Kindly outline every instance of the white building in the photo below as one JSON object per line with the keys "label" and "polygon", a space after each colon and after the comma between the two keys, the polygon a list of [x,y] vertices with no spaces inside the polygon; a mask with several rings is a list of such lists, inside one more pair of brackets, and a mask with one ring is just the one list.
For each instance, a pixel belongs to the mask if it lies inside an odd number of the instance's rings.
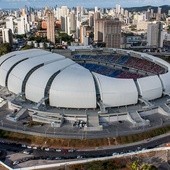
{"label": "white building", "polygon": [[138,13],[134,15],[133,20],[133,24],[137,25],[139,23],[142,21],[146,21],[146,13]]}
{"label": "white building", "polygon": [[98,12],[98,7],[96,5],[95,9],[95,12]]}
{"label": "white building", "polygon": [[163,47],[163,42],[165,41],[169,41],[170,43],[170,33],[169,35],[166,31],[162,31],[161,34],[161,35],[160,47]]}
{"label": "white building", "polygon": [[62,16],[63,17],[68,16],[69,12],[69,10],[67,6],[61,6],[60,11],[60,18]]}
{"label": "white building", "polygon": [[119,14],[121,13],[121,6],[118,4],[116,4],[116,13]]}
{"label": "white building", "polygon": [[162,23],[160,22],[156,22],[158,23],[150,23],[148,24],[147,33],[147,40],[148,46],[151,46],[160,47],[161,35],[162,27]]}
{"label": "white building", "polygon": [[6,28],[11,29],[11,30],[14,35],[14,23],[13,18],[14,17],[10,16],[6,18]]}
{"label": "white building", "polygon": [[61,6],[60,8],[56,8],[54,11],[54,12],[55,17],[59,20],[62,18],[60,17],[64,17],[68,16],[69,12],[69,10],[67,6]]}
{"label": "white building", "polygon": [[137,30],[145,30],[146,31],[148,27],[148,22],[146,21],[141,21],[137,23]]}
{"label": "white building", "polygon": [[16,32],[20,35],[27,33],[26,32],[25,21],[25,17],[22,17],[21,15],[21,17],[17,19],[17,25],[18,31]]}
{"label": "white building", "polygon": [[69,36],[71,34],[70,27],[71,21],[70,23],[70,18],[71,17],[67,16],[65,18],[65,26],[64,24],[65,28],[65,34],[66,32]]}
{"label": "white building", "polygon": [[71,12],[69,15],[70,21],[70,32],[73,33],[76,31],[76,20],[75,13]]}
{"label": "white building", "polygon": [[11,46],[13,42],[12,32],[11,29],[6,28],[2,28],[2,35],[3,43],[9,43]]}

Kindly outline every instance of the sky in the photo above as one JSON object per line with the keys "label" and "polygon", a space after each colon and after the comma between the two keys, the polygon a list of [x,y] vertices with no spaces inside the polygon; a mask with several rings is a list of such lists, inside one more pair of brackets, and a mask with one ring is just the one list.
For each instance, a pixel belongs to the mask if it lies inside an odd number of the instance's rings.
{"label": "sky", "polygon": [[120,4],[123,7],[132,7],[149,5],[156,6],[166,5],[170,5],[170,0],[0,0],[0,8],[21,8],[25,6],[25,5],[33,7],[38,7],[36,8],[42,7],[49,6],[47,7],[52,7],[56,5],[60,7],[60,6],[65,5],[69,7],[79,6],[88,7],[96,7],[94,6],[101,7],[108,7],[110,8],[115,7],[116,4]]}

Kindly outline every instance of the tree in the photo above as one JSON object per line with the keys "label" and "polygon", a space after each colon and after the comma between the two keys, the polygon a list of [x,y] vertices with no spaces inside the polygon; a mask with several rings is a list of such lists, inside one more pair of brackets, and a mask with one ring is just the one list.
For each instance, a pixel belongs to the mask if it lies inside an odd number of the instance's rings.
{"label": "tree", "polygon": [[131,169],[134,170],[139,170],[139,161],[134,161],[131,165]]}
{"label": "tree", "polygon": [[61,43],[61,41],[64,41],[68,43],[69,45],[72,41],[73,43],[73,37],[68,35],[67,33],[63,33],[59,32],[57,37],[56,40],[57,43]]}
{"label": "tree", "polygon": [[157,168],[153,165],[145,163],[140,162],[142,161],[137,160],[133,162],[132,163],[130,167],[131,167],[131,170],[157,170]]}
{"label": "tree", "polygon": [[170,33],[170,25],[168,25],[167,30],[168,33]]}
{"label": "tree", "polygon": [[48,42],[47,39],[47,37],[33,36],[31,36],[27,39],[30,41],[35,41],[39,43],[42,42]]}
{"label": "tree", "polygon": [[137,27],[136,25],[132,25],[128,27],[132,30],[130,31],[135,31]]}
{"label": "tree", "polygon": [[0,45],[0,56],[10,52],[12,48],[11,47],[9,43],[4,43]]}
{"label": "tree", "polygon": [[147,164],[143,164],[141,168],[141,170],[157,170],[157,168],[153,165]]}
{"label": "tree", "polygon": [[22,34],[20,35],[18,34],[13,36],[15,37],[13,38],[22,39],[26,38],[26,34]]}
{"label": "tree", "polygon": [[20,50],[25,50],[33,48],[33,46],[31,45],[26,45]]}

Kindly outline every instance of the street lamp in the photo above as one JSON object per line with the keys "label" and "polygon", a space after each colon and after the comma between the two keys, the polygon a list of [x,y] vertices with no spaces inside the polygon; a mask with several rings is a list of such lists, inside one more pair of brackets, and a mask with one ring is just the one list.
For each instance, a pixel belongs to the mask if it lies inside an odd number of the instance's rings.
{"label": "street lamp", "polygon": [[116,137],[118,137],[118,127],[116,127]]}
{"label": "street lamp", "polygon": [[55,134],[55,126],[54,128],[54,136]]}
{"label": "street lamp", "polygon": [[26,125],[24,125],[23,129],[25,132],[26,128]]}
{"label": "street lamp", "polygon": [[3,126],[3,120],[0,121],[1,122],[1,126]]}
{"label": "street lamp", "polygon": [[17,122],[16,120],[16,124],[15,128],[17,129]]}
{"label": "street lamp", "polygon": [[49,128],[48,126],[45,130],[45,137],[47,137],[47,132]]}
{"label": "street lamp", "polygon": [[160,118],[160,124],[162,127],[163,122],[162,118]]}

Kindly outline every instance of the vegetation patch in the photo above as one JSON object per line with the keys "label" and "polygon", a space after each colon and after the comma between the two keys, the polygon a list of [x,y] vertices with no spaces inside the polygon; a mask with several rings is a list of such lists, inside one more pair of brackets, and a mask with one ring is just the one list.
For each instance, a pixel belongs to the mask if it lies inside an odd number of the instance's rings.
{"label": "vegetation patch", "polygon": [[11,140],[18,142],[22,142],[20,141],[27,143],[31,145],[38,145],[46,147],[50,147],[54,148],[57,147],[72,148],[72,147],[76,148],[99,147],[111,145],[124,144],[131,143],[154,137],[156,136],[170,132],[170,126],[165,126],[167,127],[163,127],[152,130],[149,131],[136,134],[132,134],[127,136],[118,136],[117,138],[111,137],[107,138],[91,139],[69,139],[53,138],[38,136],[29,135],[20,133],[7,131],[3,130],[0,130],[0,138],[3,138]]}

